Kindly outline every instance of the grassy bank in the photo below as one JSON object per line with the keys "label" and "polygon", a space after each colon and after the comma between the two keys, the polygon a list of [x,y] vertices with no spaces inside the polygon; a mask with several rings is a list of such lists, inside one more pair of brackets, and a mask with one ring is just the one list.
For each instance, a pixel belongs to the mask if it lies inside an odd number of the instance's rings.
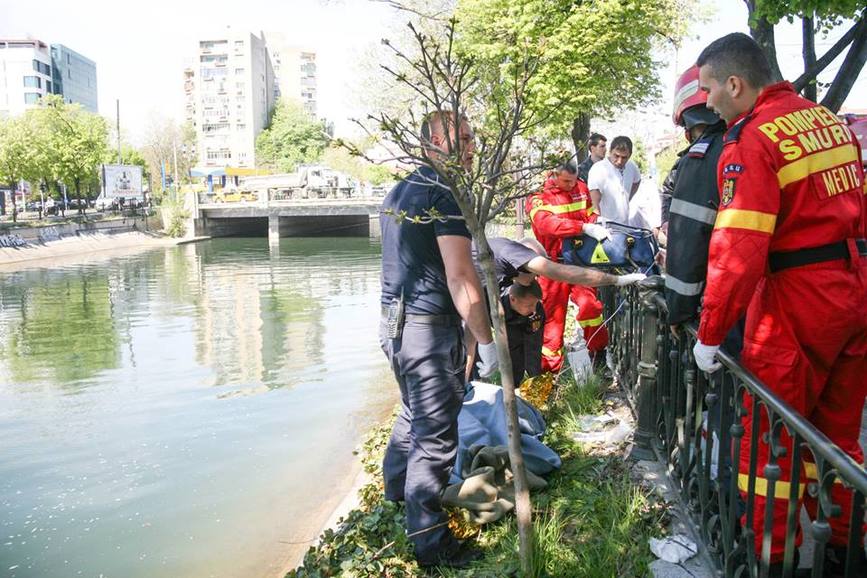
{"label": "grassy bank", "polygon": [[[595,377],[580,386],[564,378],[555,394],[557,398],[545,412],[549,427],[544,441],[562,456],[563,468],[549,477],[549,487],[544,491],[533,495],[536,554],[534,569],[535,577],[630,577],[647,575],[647,565],[652,559],[647,546],[648,538],[662,527],[663,510],[649,497],[649,492],[634,483],[620,452],[593,451],[572,440],[571,433],[577,430],[576,417],[583,414],[598,414],[604,411],[604,392]],[[341,576],[345,578],[420,576],[403,529],[403,508],[383,500],[380,464],[390,430],[390,423],[373,430],[363,449],[364,468],[373,478],[361,491],[361,507],[348,515],[340,531],[326,530],[319,545],[309,550],[302,566],[288,574],[286,578]],[[514,516],[475,530],[461,526],[473,535],[486,556],[470,569],[459,571],[442,571],[439,575],[449,577],[501,577],[518,575],[517,534]]]}

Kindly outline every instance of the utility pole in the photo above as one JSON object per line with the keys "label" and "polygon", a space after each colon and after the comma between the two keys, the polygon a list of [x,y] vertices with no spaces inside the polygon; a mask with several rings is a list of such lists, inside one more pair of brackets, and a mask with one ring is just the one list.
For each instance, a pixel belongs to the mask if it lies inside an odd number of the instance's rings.
{"label": "utility pole", "polygon": [[118,164],[122,165],[121,141],[120,124],[119,99],[116,99],[116,124],[117,136],[118,158]]}
{"label": "utility pole", "polygon": [[173,140],[173,155],[174,169],[173,173],[174,177],[174,184],[176,195],[179,190],[178,172],[177,151],[177,143],[176,136]]}

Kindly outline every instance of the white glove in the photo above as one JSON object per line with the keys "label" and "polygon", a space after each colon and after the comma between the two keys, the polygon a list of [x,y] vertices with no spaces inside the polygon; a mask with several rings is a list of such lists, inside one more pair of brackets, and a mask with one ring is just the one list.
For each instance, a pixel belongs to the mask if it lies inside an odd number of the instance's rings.
{"label": "white glove", "polygon": [[485,378],[489,377],[498,369],[498,359],[495,342],[492,340],[490,343],[486,344],[479,343],[477,347],[478,355],[478,360],[477,365],[480,377]]}
{"label": "white glove", "polygon": [[700,370],[708,373],[712,373],[718,370],[722,367],[721,363],[714,358],[721,346],[709,346],[697,341],[694,347],[693,352],[696,364]]}
{"label": "white glove", "polygon": [[646,278],[646,275],[642,273],[633,273],[631,274],[621,275],[617,277],[616,286],[624,286],[633,284],[643,280]]}
{"label": "white glove", "polygon": [[587,235],[600,242],[610,237],[609,231],[604,227],[598,224],[592,223],[585,223],[582,228],[582,232]]}

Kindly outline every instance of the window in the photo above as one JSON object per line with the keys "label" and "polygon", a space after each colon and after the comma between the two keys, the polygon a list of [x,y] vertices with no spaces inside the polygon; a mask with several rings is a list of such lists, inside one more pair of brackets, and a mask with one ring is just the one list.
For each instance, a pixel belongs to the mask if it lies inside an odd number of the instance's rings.
{"label": "window", "polygon": [[236,125],[236,129],[239,130],[245,130],[247,125],[240,123]]}
{"label": "window", "polygon": [[24,96],[25,104],[38,104],[40,97],[40,93],[25,93]]}
{"label": "window", "polygon": [[32,64],[34,71],[38,72],[47,76],[51,76],[51,68],[49,65],[35,59],[33,59]]}
{"label": "window", "polygon": [[208,149],[206,153],[208,160],[215,160],[230,159],[231,155],[230,151],[224,149],[220,150],[214,150]]}
{"label": "window", "polygon": [[41,78],[34,76],[25,76],[23,78],[24,82],[24,86],[30,88],[42,88]]}
{"label": "window", "polygon": [[67,69],[67,78],[70,78],[71,80],[71,69]]}
{"label": "window", "polygon": [[237,75],[242,75],[245,73],[245,69],[243,68],[236,68],[234,72],[236,76]]}
{"label": "window", "polygon": [[52,82],[50,81],[46,81],[46,90],[48,93],[52,93],[53,91],[52,86]]}

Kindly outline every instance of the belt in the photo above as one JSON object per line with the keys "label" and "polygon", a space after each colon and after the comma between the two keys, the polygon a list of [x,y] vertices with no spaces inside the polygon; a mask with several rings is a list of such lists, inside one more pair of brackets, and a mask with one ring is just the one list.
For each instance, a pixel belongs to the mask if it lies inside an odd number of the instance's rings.
{"label": "belt", "polygon": [[[443,326],[447,327],[452,326],[459,326],[462,322],[462,318],[456,314],[411,314],[407,313],[404,317],[406,322],[428,325]],[[382,315],[387,317],[387,308],[382,306]]]}
{"label": "belt", "polygon": [[[769,253],[769,267],[771,272],[775,273],[785,269],[811,264],[842,259],[848,259],[850,255],[849,246],[846,240],[817,247],[806,248],[790,251]],[[855,239],[855,247],[859,256],[867,256],[867,239]]]}

